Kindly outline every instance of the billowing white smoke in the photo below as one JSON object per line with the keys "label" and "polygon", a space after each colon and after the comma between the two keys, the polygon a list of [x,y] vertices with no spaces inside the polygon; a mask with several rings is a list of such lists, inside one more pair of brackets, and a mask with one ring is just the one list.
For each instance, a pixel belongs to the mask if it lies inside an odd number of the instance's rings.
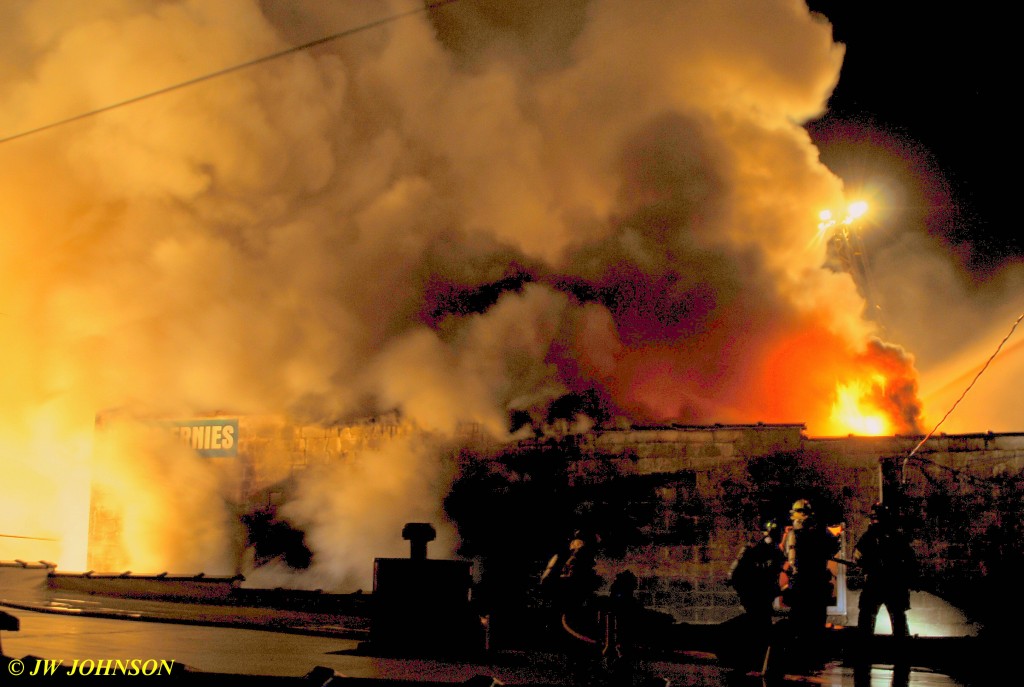
{"label": "billowing white smoke", "polygon": [[[116,406],[181,416],[213,409],[288,413],[310,423],[397,409],[407,421],[442,435],[468,420],[501,435],[516,408],[537,416],[566,393],[596,392],[609,413],[690,420],[810,420],[760,415],[750,398],[750,376],[762,374],[765,350],[812,323],[856,353],[874,331],[850,276],[822,270],[823,247],[811,243],[816,212],[841,202],[841,182],[820,164],[802,123],[819,114],[836,81],[843,53],[827,24],[798,1],[515,3],[467,0],[409,16],[302,51],[0,145],[0,263],[8,285],[0,295],[0,341],[9,364],[0,391],[10,450],[30,453],[41,407],[61,417],[60,437],[89,432],[94,412]],[[84,3],[37,0],[0,6],[0,137],[21,132],[421,6],[413,0],[382,3],[131,0]],[[334,580],[351,579],[340,560],[369,554],[379,532],[372,508],[352,501],[380,471],[370,467],[336,471],[302,488],[305,501],[287,507]],[[363,456],[426,479],[397,479],[381,500],[422,505],[392,512],[385,527],[426,516],[444,490],[444,475],[430,451],[406,447],[399,459]],[[53,493],[50,474],[32,476],[27,489],[3,486],[8,523],[43,504],[26,502],[18,493]],[[317,512],[334,514],[335,534],[319,525]],[[87,449],[67,459],[84,472]],[[37,528],[62,535],[60,524]]]}

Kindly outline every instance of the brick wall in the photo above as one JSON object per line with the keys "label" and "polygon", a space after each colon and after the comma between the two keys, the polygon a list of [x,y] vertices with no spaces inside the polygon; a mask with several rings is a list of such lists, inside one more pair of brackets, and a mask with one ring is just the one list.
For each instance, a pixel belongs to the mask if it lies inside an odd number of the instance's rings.
{"label": "brick wall", "polygon": [[[901,493],[922,567],[925,587],[988,621],[993,619],[989,610],[1015,603],[1015,595],[1003,592],[1024,563],[1023,498],[1024,434],[941,435],[931,439],[904,465],[921,437],[806,438],[802,425],[757,424],[603,429],[498,444],[471,426],[463,428],[462,448],[452,456],[460,475],[445,502],[463,540],[460,554],[475,561],[485,603],[536,601],[536,582],[544,564],[577,526],[591,527],[603,537],[598,569],[606,581],[627,567],[640,578],[639,597],[647,605],[689,622],[719,622],[740,613],[736,596],[725,581],[728,569],[741,545],[754,537],[764,516],[786,519],[792,501],[810,497],[827,523],[843,523],[848,547],[862,534],[869,505],[886,489],[887,503]],[[322,463],[348,459],[362,448],[411,431],[394,417],[335,426],[304,426],[278,418],[242,417],[239,421],[239,453],[243,463],[242,502],[252,504],[272,502],[279,484],[297,471]],[[94,518],[119,526],[116,509],[105,512],[102,501],[94,503]],[[115,563],[91,565],[98,570],[123,570]],[[103,551],[102,541],[93,540],[91,555]]]}
{"label": "brick wall", "polygon": [[[980,615],[991,598],[962,590],[984,588],[984,581],[995,581],[1022,552],[1020,483],[1024,466],[1024,434],[939,436],[929,440],[904,467],[903,462],[921,438],[903,437],[811,439],[803,436],[799,425],[746,425],[702,427],[636,428],[524,441],[489,452],[462,451],[463,481],[453,489],[450,511],[466,540],[463,553],[483,559],[485,569],[505,568],[534,579],[548,557],[577,525],[594,528],[603,536],[599,570],[607,584],[619,570],[629,569],[640,578],[639,598],[647,605],[688,623],[722,622],[740,613],[738,600],[726,581],[728,568],[742,544],[753,538],[763,516],[785,519],[793,499],[809,497],[828,524],[843,524],[847,552],[864,530],[869,506],[884,493],[888,504],[902,497],[923,574],[922,586]],[[856,609],[854,593],[835,609],[834,622],[849,622]],[[481,508],[492,514],[483,535],[466,518]],[[530,564],[512,561],[505,549],[522,552]],[[496,524],[499,518],[516,524],[505,530]],[[505,578],[500,583],[510,590],[520,583]]]}

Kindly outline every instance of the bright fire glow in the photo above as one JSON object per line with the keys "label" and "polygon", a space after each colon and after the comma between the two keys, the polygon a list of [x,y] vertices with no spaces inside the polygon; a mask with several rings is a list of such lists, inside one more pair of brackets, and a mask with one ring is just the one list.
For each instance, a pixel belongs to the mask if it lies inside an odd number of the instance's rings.
{"label": "bright fire glow", "polygon": [[836,383],[836,400],[833,405],[831,419],[837,433],[845,433],[861,435],[878,436],[891,433],[889,422],[884,411],[871,402],[871,398],[878,389],[884,390],[886,379],[880,375],[873,375],[871,381],[855,380],[845,383]]}
{"label": "bright fire glow", "polygon": [[21,432],[7,430],[0,438],[0,448],[6,459],[4,481],[18,488],[9,491],[0,506],[0,535],[0,560],[21,559],[31,561],[43,560],[58,563],[65,569],[83,569],[86,559],[90,475],[89,458],[92,448],[92,426],[75,428],[55,403],[40,408],[20,426]]}

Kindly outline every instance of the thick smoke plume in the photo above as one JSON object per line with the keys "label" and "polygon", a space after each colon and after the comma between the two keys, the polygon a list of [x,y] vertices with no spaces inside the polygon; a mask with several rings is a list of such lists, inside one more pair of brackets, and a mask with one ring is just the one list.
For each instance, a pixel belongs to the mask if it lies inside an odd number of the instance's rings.
{"label": "thick smoke plume", "polygon": [[[7,286],[0,295],[0,340],[7,363],[0,393],[4,421],[0,436],[11,475],[2,488],[3,520],[22,531],[63,538],[51,554],[70,567],[82,564],[82,527],[87,500],[61,496],[87,493],[94,415],[115,406],[151,415],[188,416],[218,408],[240,413],[285,413],[301,422],[332,422],[397,410],[405,422],[444,438],[465,422],[507,438],[512,417],[539,430],[557,417],[588,422],[806,422],[811,433],[827,433],[836,383],[859,371],[874,346],[893,351],[900,343],[863,316],[866,301],[849,273],[824,269],[825,245],[813,240],[817,212],[844,203],[842,182],[822,164],[802,124],[822,113],[844,56],[827,23],[799,1],[502,3],[464,0],[344,36],[335,41],[0,145],[0,259]],[[33,0],[0,6],[0,136],[21,132],[422,6],[417,2],[120,1]],[[446,487],[436,452],[401,444],[304,483],[283,513],[305,532],[324,578],[356,582],[347,566],[364,565],[374,543],[403,522],[428,516]],[[916,423],[912,380],[882,399]],[[364,485],[374,483],[391,514],[382,526]],[[156,492],[185,477],[167,468],[147,486]],[[205,503],[187,500],[169,517],[188,518]]]}

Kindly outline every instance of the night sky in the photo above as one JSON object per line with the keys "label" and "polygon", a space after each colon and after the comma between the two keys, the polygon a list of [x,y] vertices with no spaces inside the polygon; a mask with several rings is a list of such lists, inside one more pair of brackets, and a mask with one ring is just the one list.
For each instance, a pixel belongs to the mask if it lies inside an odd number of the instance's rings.
{"label": "night sky", "polygon": [[851,160],[848,139],[845,147],[836,140],[839,131],[864,141],[880,137],[903,144],[905,154],[914,156],[934,174],[933,182],[945,186],[940,194],[949,202],[943,207],[931,207],[928,234],[945,244],[977,280],[987,279],[999,268],[1024,256],[1020,231],[1007,222],[1007,206],[1015,198],[1010,184],[1014,141],[1002,123],[1013,95],[1005,85],[1014,81],[1009,69],[1010,27],[994,18],[984,5],[967,3],[944,9],[930,3],[847,2],[840,0],[810,0],[808,7],[825,15],[833,25],[834,39],[847,47],[839,82],[828,103],[828,112],[808,127],[822,151],[822,160],[848,181],[870,172],[871,144],[865,143]]}

